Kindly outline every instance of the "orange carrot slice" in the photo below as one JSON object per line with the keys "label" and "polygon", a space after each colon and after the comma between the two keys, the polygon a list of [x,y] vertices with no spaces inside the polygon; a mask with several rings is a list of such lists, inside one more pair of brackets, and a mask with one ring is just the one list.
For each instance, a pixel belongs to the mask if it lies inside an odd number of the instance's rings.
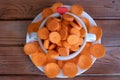
{"label": "orange carrot slice", "polygon": [[48,39],[46,41],[45,39],[43,45],[45,49],[48,49],[50,43]]}
{"label": "orange carrot slice", "polygon": [[70,31],[71,34],[74,34],[80,37],[80,31],[79,30],[75,28],[71,28]]}
{"label": "orange carrot slice", "polygon": [[50,41],[53,43],[59,43],[61,39],[61,37],[59,33],[57,32],[51,32],[49,36]]}
{"label": "orange carrot slice", "polygon": [[64,29],[63,28],[59,31],[61,38],[61,40],[66,40],[68,36],[68,32]]}
{"label": "orange carrot slice", "polygon": [[83,12],[83,8],[79,5],[72,5],[71,10],[70,11],[74,14],[78,16],[80,16]]}
{"label": "orange carrot slice", "polygon": [[57,46],[55,44],[51,44],[48,49],[52,50]]}
{"label": "orange carrot slice", "polygon": [[82,25],[76,18],[75,21],[79,27],[78,28],[79,31],[82,27]]}
{"label": "orange carrot slice", "polygon": [[89,32],[90,24],[90,23],[88,19],[84,17],[81,17],[82,20],[86,26],[86,27]]}
{"label": "orange carrot slice", "polygon": [[55,58],[59,56],[58,52],[57,52],[54,50],[48,50],[48,54],[47,55],[52,58],[54,59]]}
{"label": "orange carrot slice", "polygon": [[78,51],[80,47],[75,45],[72,45],[70,49],[72,51]]}
{"label": "orange carrot slice", "polygon": [[75,63],[71,62],[66,62],[63,66],[62,68],[63,72],[64,75],[69,77],[73,77],[77,74],[78,70],[77,65]]}
{"label": "orange carrot slice", "polygon": [[94,26],[92,27],[91,28],[90,26],[89,33],[92,33],[96,35],[96,40],[99,40],[102,36],[102,29],[100,27]]}
{"label": "orange carrot slice", "polygon": [[58,2],[56,3],[54,3],[51,8],[52,8],[53,12],[57,12],[57,8],[64,5],[62,4],[64,3]]}
{"label": "orange carrot slice", "polygon": [[83,27],[80,31],[80,37],[85,37],[86,33],[85,29]]}
{"label": "orange carrot slice", "polygon": [[78,44],[77,42],[75,45],[78,46],[82,45],[84,41],[83,38],[79,38]]}
{"label": "orange carrot slice", "polygon": [[63,46],[69,49],[71,47],[70,43],[69,45],[67,41],[64,41],[63,44]]}
{"label": "orange carrot slice", "polygon": [[62,17],[64,20],[69,21],[73,21],[74,19],[74,17],[68,14],[63,14]]}
{"label": "orange carrot slice", "polygon": [[57,64],[58,64],[60,68],[62,68],[64,64],[64,61],[58,60]]}
{"label": "orange carrot slice", "polygon": [[53,14],[53,12],[51,8],[45,8],[42,12],[42,16],[45,18],[52,14]]}
{"label": "orange carrot slice", "polygon": [[47,58],[45,54],[43,53],[38,52],[36,53],[35,54],[31,56],[33,63],[37,66],[41,66],[45,65]]}
{"label": "orange carrot slice", "polygon": [[47,77],[51,78],[55,78],[60,72],[60,67],[55,63],[49,63],[44,67],[44,71],[47,76]]}
{"label": "orange carrot slice", "polygon": [[80,55],[78,62],[79,67],[82,69],[87,69],[91,67],[92,63],[92,58],[90,56],[84,55]]}
{"label": "orange carrot slice", "polygon": [[68,44],[73,45],[77,43],[78,43],[79,39],[79,37],[75,35],[69,35],[67,39]]}
{"label": "orange carrot slice", "polygon": [[81,29],[81,27],[75,23],[74,22],[70,22],[70,25],[75,28],[79,30]]}
{"label": "orange carrot slice", "polygon": [[43,27],[44,28],[40,28],[38,31],[38,37],[41,39],[48,39],[49,36],[49,32],[47,28]]}
{"label": "orange carrot slice", "polygon": [[60,47],[59,49],[58,47],[58,52],[60,56],[68,56],[69,54],[69,49],[64,47]]}
{"label": "orange carrot slice", "polygon": [[90,52],[94,57],[98,58],[102,58],[105,54],[106,50],[104,46],[100,44],[95,44],[90,47]]}

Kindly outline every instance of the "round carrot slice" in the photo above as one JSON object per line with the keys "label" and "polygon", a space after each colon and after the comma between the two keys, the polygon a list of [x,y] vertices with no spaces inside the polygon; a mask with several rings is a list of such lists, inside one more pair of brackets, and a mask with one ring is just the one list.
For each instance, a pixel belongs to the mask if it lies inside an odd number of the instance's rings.
{"label": "round carrot slice", "polygon": [[53,12],[57,12],[57,8],[61,6],[62,6],[64,5],[60,2],[56,2],[58,3],[53,4],[51,8],[52,8]]}
{"label": "round carrot slice", "polygon": [[46,27],[47,25],[48,30],[53,31],[55,31],[59,29],[60,25],[61,24],[57,21],[53,19],[54,20],[50,20],[52,21],[47,22]]}
{"label": "round carrot slice", "polygon": [[55,44],[51,44],[48,49],[52,50],[53,49],[57,46]]}
{"label": "round carrot slice", "polygon": [[69,54],[69,49],[64,47],[60,47],[59,49],[58,47],[58,52],[60,56],[68,56]]}
{"label": "round carrot slice", "polygon": [[73,21],[74,19],[74,17],[68,14],[63,14],[62,17],[64,20],[69,21]]}
{"label": "round carrot slice", "polygon": [[83,27],[80,31],[80,37],[85,37],[86,33],[85,29]]}
{"label": "round carrot slice", "polygon": [[82,69],[87,69],[91,67],[92,63],[92,58],[90,56],[84,55],[80,55],[78,62],[79,67]]}
{"label": "round carrot slice", "polygon": [[48,50],[48,54],[47,55],[52,58],[55,58],[59,56],[58,52],[57,52],[54,50]]}
{"label": "round carrot slice", "polygon": [[63,23],[61,23],[61,29],[65,29],[63,30],[68,31],[69,30],[67,25]]}
{"label": "round carrot slice", "polygon": [[51,8],[45,8],[42,12],[42,16],[45,18],[52,14],[53,14],[53,12]]}
{"label": "round carrot slice", "polygon": [[80,16],[83,12],[83,8],[79,5],[72,5],[71,10],[70,11],[74,14],[78,16]]}
{"label": "round carrot slice", "polygon": [[70,25],[75,28],[79,30],[81,29],[81,27],[75,23],[74,22],[70,22]]}
{"label": "round carrot slice", "polygon": [[58,63],[56,64],[58,64],[60,68],[62,68],[64,64],[64,61],[58,60]]}
{"label": "round carrot slice", "polygon": [[98,58],[102,58],[105,54],[106,50],[104,46],[100,44],[95,44],[90,47],[90,52],[94,57]]}
{"label": "round carrot slice", "polygon": [[47,77],[51,78],[55,78],[60,72],[60,67],[55,63],[49,63],[44,67],[44,71],[47,76]]}
{"label": "round carrot slice", "polygon": [[67,41],[64,41],[63,44],[63,46],[69,49],[71,47],[70,43],[69,45]]}
{"label": "round carrot slice", "polygon": [[59,32],[61,37],[61,40],[66,40],[68,35],[68,33],[65,29],[61,29]]}
{"label": "round carrot slice", "polygon": [[38,31],[38,37],[41,39],[48,39],[49,37],[49,32],[47,28],[43,27],[44,28],[40,28]]}
{"label": "round carrot slice", "polygon": [[39,46],[35,44],[37,43],[32,42],[25,44],[24,49],[24,51],[26,55],[30,55],[35,53],[39,51]]}
{"label": "round carrot slice", "polygon": [[61,37],[59,33],[57,32],[51,32],[49,36],[50,41],[53,43],[59,43],[61,39]]}
{"label": "round carrot slice", "polygon": [[71,28],[70,31],[70,33],[76,35],[80,37],[80,31],[79,30],[75,28]]}
{"label": "round carrot slice", "polygon": [[78,44],[77,42],[75,45],[78,46],[82,45],[84,41],[83,38],[79,38]]}
{"label": "round carrot slice", "polygon": [[72,51],[78,51],[80,47],[75,45],[72,45],[70,49]]}
{"label": "round carrot slice", "polygon": [[41,66],[45,65],[47,58],[45,54],[43,53],[37,52],[37,53],[31,56],[33,63],[37,66]]}
{"label": "round carrot slice", "polygon": [[43,45],[45,49],[48,49],[50,43],[48,39],[46,41],[45,39]]}
{"label": "round carrot slice", "polygon": [[62,68],[63,72],[64,75],[69,77],[73,77],[77,74],[78,70],[77,65],[75,63],[71,62],[66,62],[63,66]]}
{"label": "round carrot slice", "polygon": [[62,42],[61,41],[58,43],[55,44],[60,47],[61,45],[62,47]]}
{"label": "round carrot slice", "polygon": [[82,27],[82,25],[76,18],[75,21],[79,27],[78,29],[79,31]]}
{"label": "round carrot slice", "polygon": [[84,17],[81,17],[82,20],[86,26],[88,31],[89,31],[90,25],[90,23],[88,19]]}
{"label": "round carrot slice", "polygon": [[89,33],[92,33],[96,35],[96,40],[99,40],[102,36],[102,29],[100,27],[94,26],[92,27],[91,28],[90,26]]}
{"label": "round carrot slice", "polygon": [[78,43],[79,39],[79,37],[75,35],[69,35],[67,39],[68,44],[72,45],[76,45],[74,44]]}

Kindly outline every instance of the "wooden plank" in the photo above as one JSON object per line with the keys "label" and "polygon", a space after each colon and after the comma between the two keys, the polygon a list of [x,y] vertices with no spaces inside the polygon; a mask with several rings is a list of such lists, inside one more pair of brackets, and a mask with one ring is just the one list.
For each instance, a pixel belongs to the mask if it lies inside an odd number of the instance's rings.
{"label": "wooden plank", "polygon": [[42,8],[45,8],[50,6],[54,3],[57,2],[61,2],[67,5],[78,4],[82,5],[86,12],[87,12],[92,16],[93,16],[94,19],[120,19],[120,8],[119,10],[120,5],[118,4],[120,4],[120,0],[94,0],[96,1],[90,0],[68,0],[70,1],[66,0],[39,0],[15,0],[17,1],[11,0],[0,0],[0,19],[32,19],[44,9]]}
{"label": "wooden plank", "polygon": [[61,78],[63,79],[57,78],[51,79],[44,76],[0,76],[0,79],[7,80],[119,80],[120,78],[119,76],[110,77],[112,76],[107,77],[101,76],[103,77],[82,77],[68,78]]}
{"label": "wooden plank", "polygon": [[[21,74],[22,75],[45,75],[37,69],[32,63],[28,56],[25,55],[23,51],[23,47],[0,47],[0,75],[10,75],[8,74],[15,75],[13,74],[17,75]],[[95,76],[93,75],[100,74],[96,76],[100,76],[100,75],[102,76],[106,74],[115,75],[119,75],[120,77],[120,52],[119,54],[120,50],[120,47],[107,47],[107,52],[104,58],[100,59],[97,60],[94,64],[88,71],[83,74],[84,75],[91,76]]]}
{"label": "wooden plank", "polygon": [[[7,46],[9,45],[20,46],[24,44],[25,44],[25,40],[27,29],[28,23],[29,25],[31,21],[0,21],[0,27],[1,25],[0,30],[1,30],[0,33],[0,46]],[[119,24],[120,26],[120,20],[95,20],[98,24],[98,26],[101,26],[103,30],[103,32],[102,43],[106,46],[120,46],[120,29]]]}

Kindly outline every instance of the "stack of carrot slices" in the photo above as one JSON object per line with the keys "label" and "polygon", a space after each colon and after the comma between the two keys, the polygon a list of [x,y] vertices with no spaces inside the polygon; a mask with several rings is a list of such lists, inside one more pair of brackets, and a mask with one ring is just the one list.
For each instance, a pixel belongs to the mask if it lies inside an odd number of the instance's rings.
{"label": "stack of carrot slices", "polygon": [[[61,61],[63,60],[56,60],[55,58],[59,56],[68,56],[79,49],[82,45],[84,41],[84,38],[86,34],[86,32],[78,20],[77,20],[72,16],[68,14],[64,14],[60,16],[62,17],[56,18],[58,17],[52,17],[48,18],[43,28],[39,28],[40,25],[43,20],[50,15],[56,12],[59,7],[63,6],[63,4],[59,2],[54,4],[49,8],[45,8],[42,12],[43,19],[42,19],[37,22],[31,23],[28,27],[28,33],[37,32],[38,36],[43,42],[43,44],[44,48],[48,50],[48,54],[44,53],[44,52],[39,45],[38,41],[30,42],[25,44],[24,49],[24,51],[26,55],[30,55],[33,62],[36,66],[44,66],[44,71],[48,78],[54,78],[58,76],[60,72],[60,68],[61,69],[64,75],[70,77],[75,77],[78,72],[78,66],[82,69],[89,69],[92,65],[92,63],[93,61],[91,56],[93,56],[96,58],[100,58],[104,57],[106,50],[104,46],[98,43],[95,43],[87,42],[84,48],[80,54],[74,58],[73,58],[69,60]],[[96,35],[96,41],[102,38],[102,30],[100,27],[96,26],[92,26],[91,27],[90,22],[87,18],[83,17],[80,17],[83,12],[83,8],[79,5],[72,5],[71,9],[68,11],[70,12],[78,16],[79,16],[86,26],[88,32]]]}

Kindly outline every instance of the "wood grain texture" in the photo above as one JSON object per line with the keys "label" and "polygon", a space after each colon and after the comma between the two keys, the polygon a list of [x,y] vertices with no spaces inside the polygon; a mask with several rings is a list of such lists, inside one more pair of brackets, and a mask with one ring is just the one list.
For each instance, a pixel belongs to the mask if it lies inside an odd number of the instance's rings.
{"label": "wood grain texture", "polygon": [[[8,45],[15,46],[23,46],[25,43],[25,39],[27,30],[27,26],[29,25],[31,21],[0,21],[0,31],[1,29],[0,34],[0,46],[10,46]],[[98,26],[102,27],[103,31],[102,43],[106,46],[120,46],[120,29],[119,24],[120,26],[120,20],[94,20],[97,22]]]}
{"label": "wood grain texture", "polygon": [[120,78],[120,77],[116,76],[112,77],[108,76],[110,77],[103,77],[105,76],[99,77],[80,77],[70,78],[66,78],[68,79],[64,78],[63,79],[57,78],[51,79],[44,76],[0,76],[0,79],[7,80],[119,80]]}
{"label": "wood grain texture", "polygon": [[119,6],[120,8],[119,2],[120,4],[120,0],[95,0],[97,1],[91,0],[14,0],[16,1],[12,0],[0,0],[0,19],[32,19],[38,14],[45,8],[50,6],[54,3],[57,2],[61,2],[67,5],[78,4],[82,5],[85,11],[89,13],[94,19],[120,19],[120,10]]}
{"label": "wood grain texture", "polygon": [[[17,74],[22,75],[45,75],[37,69],[32,63],[28,56],[25,55],[23,51],[23,47],[0,47],[0,73],[1,77],[3,75],[19,75]],[[104,58],[100,59],[98,59],[95,63],[88,71],[84,73],[84,75],[89,76],[93,76],[97,74],[99,74],[98,76],[102,75],[100,76],[102,76],[106,74],[115,75],[115,74],[120,76],[120,52],[119,54],[120,50],[120,47],[107,47],[107,52]]]}

